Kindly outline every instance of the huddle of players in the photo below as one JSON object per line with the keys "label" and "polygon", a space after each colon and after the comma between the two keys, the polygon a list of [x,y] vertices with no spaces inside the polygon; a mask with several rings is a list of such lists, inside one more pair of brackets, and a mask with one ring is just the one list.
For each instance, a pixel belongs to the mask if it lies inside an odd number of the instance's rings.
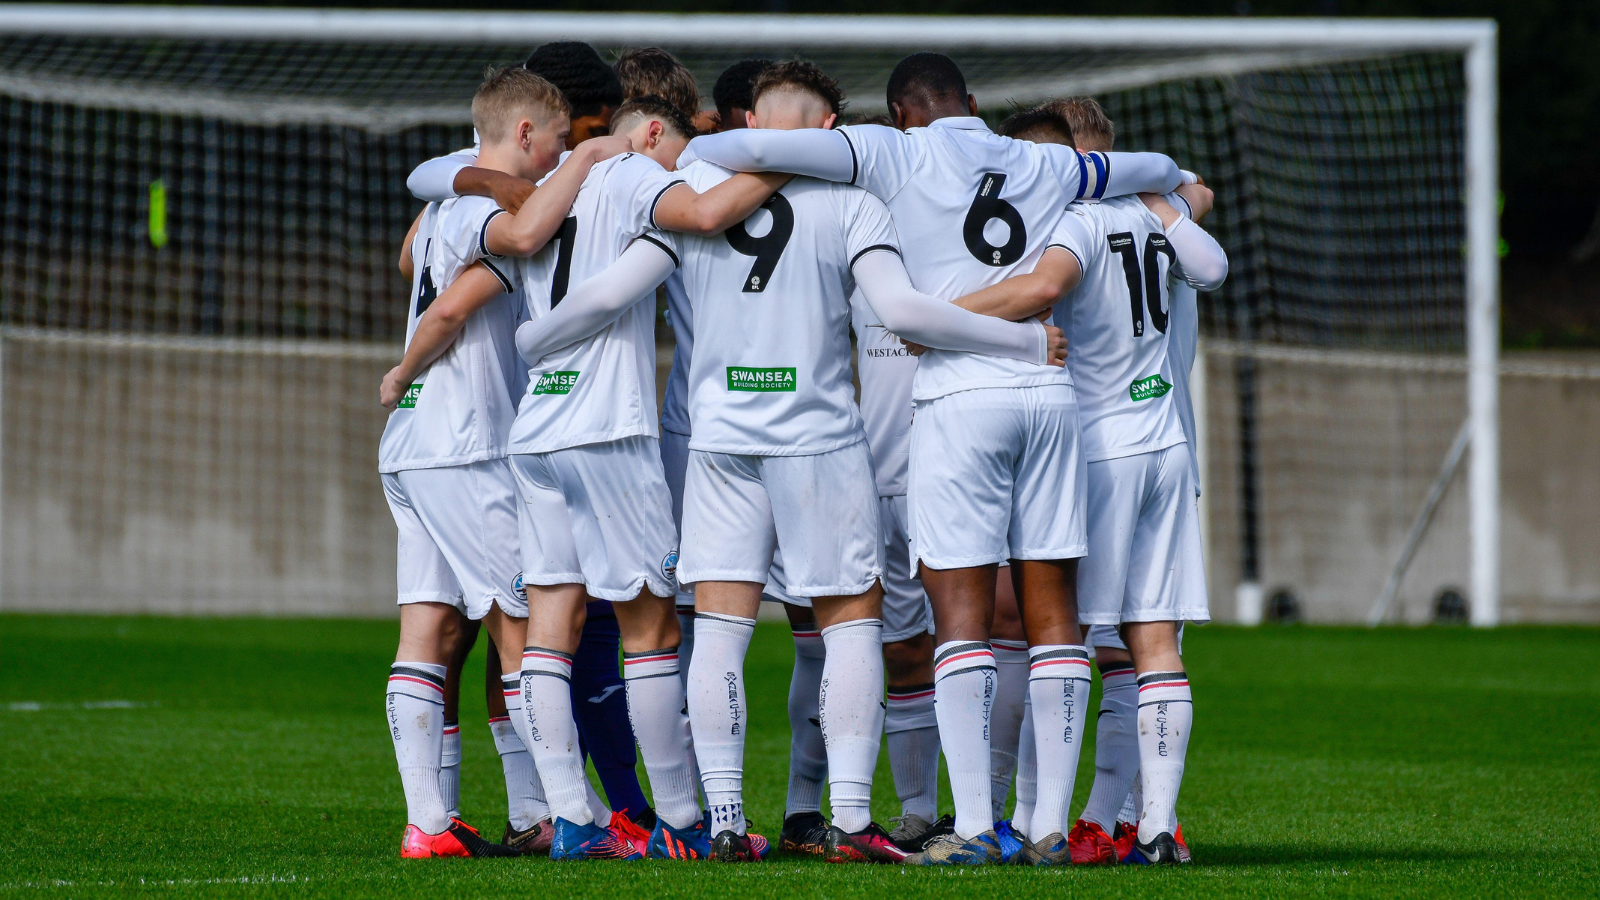
{"label": "huddle of players", "polygon": [[[935,53],[902,60],[887,86],[894,125],[833,126],[844,101],[836,84],[807,62],[739,64],[723,80],[751,86],[744,108],[720,103],[722,134],[695,138],[698,100],[639,95],[613,112],[609,137],[583,141],[555,166],[578,121],[557,86],[522,68],[492,73],[473,102],[480,149],[422,165],[409,183],[429,203],[408,241],[415,289],[405,357],[381,388],[392,415],[381,453],[386,490],[400,528],[401,647],[389,683],[389,717],[410,815],[401,855],[497,855],[517,851],[485,841],[447,810],[439,784],[449,632],[463,612],[491,632],[505,678],[508,718],[533,764],[514,767],[497,731],[513,810],[505,844],[562,858],[763,858],[768,846],[743,817],[744,657],[763,595],[787,604],[798,650],[789,703],[794,741],[783,847],[833,859],[930,864],[1188,861],[1173,812],[1192,713],[1177,649],[1178,623],[1208,619],[1200,567],[1187,380],[1196,323],[1193,288],[1214,289],[1227,271],[1221,249],[1182,212],[1203,213],[1210,194],[1193,182],[1162,155],[1110,153],[1111,126],[1091,101],[1061,102],[1014,115],[996,136],[981,122],[956,65]],[[654,810],[611,813],[586,782],[570,677],[592,600],[611,601],[621,637],[628,710],[656,802]],[[1090,624],[1105,684],[1095,787],[1084,819],[1065,832],[1088,698],[1089,653],[1078,623]],[[658,433],[654,407],[654,296],[664,283],[678,346]],[[870,820],[870,780],[885,730],[904,815],[892,835]],[[940,747],[950,770],[956,817],[932,822]],[[996,567],[1009,561],[1015,614],[996,616]],[[850,381],[851,319],[861,344],[861,409]],[[999,821],[1011,774],[1015,764],[1019,802],[1010,823]],[[822,778],[829,780],[832,822],[819,815]],[[1124,813],[1136,771],[1144,800]]]}

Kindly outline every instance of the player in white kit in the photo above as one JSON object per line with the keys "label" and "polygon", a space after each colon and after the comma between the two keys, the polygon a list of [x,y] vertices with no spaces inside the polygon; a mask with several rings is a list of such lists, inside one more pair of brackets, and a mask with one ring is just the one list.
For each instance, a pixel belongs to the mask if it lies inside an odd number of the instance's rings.
{"label": "player in white kit", "polygon": [[[521,498],[523,576],[535,608],[523,660],[523,696],[534,752],[556,819],[552,858],[704,858],[710,844],[703,833],[677,663],[677,622],[673,607],[677,542],[657,441],[654,378],[654,292],[650,284],[608,306],[567,299],[569,287],[602,271],[649,226],[660,225],[714,232],[751,212],[783,177],[743,175],[701,195],[666,170],[694,131],[684,115],[657,97],[625,102],[612,123],[636,151],[597,164],[591,169],[553,242],[516,268],[530,316],[517,345],[533,370],[508,444]],[[586,596],[612,601],[621,627],[628,706],[658,807],[655,831],[635,847],[589,815],[582,759],[577,750],[570,693],[563,688],[584,621]],[[480,274],[481,292],[493,292],[495,285]]]}
{"label": "player in white kit", "polygon": [[[1031,831],[1055,836],[1062,849],[1049,860],[1065,861],[1066,822],[1087,700],[1089,666],[1077,620],[1074,561],[1086,552],[1082,506],[1083,461],[1076,442],[1076,404],[1066,372],[1012,360],[931,349],[917,367],[908,496],[913,552],[934,607],[937,638],[935,669],[936,710],[956,804],[955,830],[909,860],[921,864],[998,863],[1002,850],[992,827],[988,711],[994,689],[994,658],[988,642],[997,563],[1013,560],[1030,648],[1030,692],[1041,727],[1035,729],[1038,756],[1052,777],[1041,781]],[[737,132],[697,138],[689,153],[734,169],[788,171],[861,185],[884,200],[892,210],[917,286],[930,294],[953,298],[1032,270],[1061,211],[1074,198],[1176,188],[1182,177],[1171,160],[1157,154],[1080,155],[1068,148],[1023,143],[993,135],[985,126],[955,64],[939,54],[915,54],[898,64],[887,89],[890,111],[906,133],[879,126],[853,126],[835,131]]]}
{"label": "player in white kit", "polygon": [[[1219,245],[1176,209],[1187,200],[1146,195],[1071,206],[1031,278],[1071,293],[1057,307],[1056,318],[1071,335],[1073,354],[1069,364],[1082,401],[1084,450],[1088,460],[1090,554],[1079,570],[1080,613],[1094,628],[1105,689],[1097,750],[1097,778],[1085,819],[1075,824],[1068,843],[1075,864],[1116,863],[1114,843],[1102,824],[1120,810],[1128,785],[1123,745],[1134,737],[1122,694],[1138,688],[1137,767],[1156,794],[1147,796],[1143,839],[1136,845],[1144,861],[1172,863],[1188,860],[1177,839],[1173,807],[1187,742],[1190,704],[1178,654],[1175,622],[1208,620],[1194,485],[1195,470],[1173,385],[1187,380],[1187,355],[1169,353],[1171,293],[1177,283],[1211,291],[1226,277],[1227,261]],[[996,315],[1025,315],[1037,308],[1019,288],[1015,304],[994,303],[1000,289],[967,300],[970,308]],[[1108,147],[1110,127],[1102,116],[1076,115],[1086,140]],[[1120,663],[1114,627],[1119,626],[1136,649],[1129,672]],[[1019,780],[1019,810],[1027,801],[1028,772]]]}
{"label": "player in white kit", "polygon": [[[448,818],[440,784],[445,674],[458,612],[485,623],[500,649],[521,647],[528,613],[516,557],[516,490],[506,463],[507,440],[522,382],[513,341],[521,310],[510,295],[467,303],[435,302],[466,268],[491,255],[482,238],[488,223],[503,212],[492,200],[470,197],[427,206],[410,243],[413,281],[405,357],[383,380],[379,401],[392,410],[378,451],[385,493],[399,531],[397,578],[401,608],[400,647],[389,679],[387,701],[390,730],[407,798],[408,823],[400,854],[407,857],[513,855],[513,850],[484,840],[458,819]],[[479,89],[473,101],[474,121],[484,139],[483,165],[518,177],[540,178],[555,165],[567,133],[567,106],[554,86],[524,69],[494,72]]]}

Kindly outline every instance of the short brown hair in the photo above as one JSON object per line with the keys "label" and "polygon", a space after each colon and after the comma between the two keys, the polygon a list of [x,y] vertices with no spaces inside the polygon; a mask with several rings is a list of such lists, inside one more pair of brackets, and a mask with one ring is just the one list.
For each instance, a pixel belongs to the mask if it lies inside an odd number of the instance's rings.
{"label": "short brown hair", "polygon": [[691,118],[700,111],[700,99],[696,82],[691,72],[671,54],[659,48],[650,47],[625,50],[613,67],[622,85],[624,101],[651,95],[665,99],[686,116]]}
{"label": "short brown hair", "polygon": [[652,119],[661,121],[666,128],[684,139],[692,139],[699,133],[689,116],[667,99],[652,94],[626,100],[612,117],[610,133],[620,135],[632,129],[640,119]]}
{"label": "short brown hair", "polygon": [[1036,143],[1047,142],[1076,146],[1074,133],[1071,123],[1059,113],[1046,107],[1041,106],[1016,111],[1003,122],[997,131],[1004,136]]}
{"label": "short brown hair", "polygon": [[505,139],[514,123],[526,116],[538,126],[553,118],[568,119],[571,109],[558,88],[542,77],[520,66],[510,67],[488,70],[472,101],[473,123],[482,141],[493,142]]}
{"label": "short brown hair", "polygon": [[776,90],[793,89],[813,94],[826,102],[834,114],[841,113],[847,102],[844,92],[836,80],[826,75],[820,68],[810,61],[796,59],[775,64],[763,70],[756,78],[752,88],[751,98],[752,110],[764,93]]}
{"label": "short brown hair", "polygon": [[1041,107],[1052,111],[1066,119],[1079,143],[1095,145],[1082,148],[1109,151],[1113,148],[1115,134],[1113,124],[1098,102],[1088,97],[1074,97],[1050,101]]}

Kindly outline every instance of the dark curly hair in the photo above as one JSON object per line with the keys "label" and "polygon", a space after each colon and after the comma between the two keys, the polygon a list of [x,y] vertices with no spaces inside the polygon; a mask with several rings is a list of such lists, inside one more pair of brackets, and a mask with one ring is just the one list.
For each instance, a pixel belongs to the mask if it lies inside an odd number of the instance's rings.
{"label": "dark curly hair", "polygon": [[544,44],[534,50],[523,66],[554,84],[561,92],[571,107],[573,117],[599,115],[605,106],[618,107],[623,103],[622,87],[614,71],[589,44],[578,41],[558,41]]}
{"label": "dark curly hair", "polygon": [[719,76],[712,90],[713,101],[720,115],[726,119],[734,108],[749,110],[753,107],[752,89],[756,78],[775,63],[770,59],[749,58],[730,65]]}

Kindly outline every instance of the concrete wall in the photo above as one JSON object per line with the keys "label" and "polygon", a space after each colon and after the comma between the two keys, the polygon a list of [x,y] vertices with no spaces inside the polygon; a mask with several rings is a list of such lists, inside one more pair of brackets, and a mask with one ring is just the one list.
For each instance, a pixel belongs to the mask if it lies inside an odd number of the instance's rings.
{"label": "concrete wall", "polygon": [[[241,342],[220,353],[216,343],[82,341],[14,331],[4,342],[0,418],[0,610],[391,615],[394,589],[394,530],[376,475],[376,449],[385,414],[376,406],[376,387],[396,348]],[[1460,376],[1404,361],[1289,359],[1257,360],[1262,587],[1293,589],[1314,621],[1360,621],[1377,594],[1465,410]],[[1600,621],[1600,429],[1600,354],[1560,357],[1559,371],[1589,365],[1597,377],[1511,374],[1503,379],[1505,615],[1512,621]],[[1207,354],[1209,579],[1216,617],[1231,618],[1240,554],[1236,355],[1217,350]],[[1440,586],[1468,586],[1464,481],[1453,484],[1400,592],[1404,617],[1420,621]]]}

